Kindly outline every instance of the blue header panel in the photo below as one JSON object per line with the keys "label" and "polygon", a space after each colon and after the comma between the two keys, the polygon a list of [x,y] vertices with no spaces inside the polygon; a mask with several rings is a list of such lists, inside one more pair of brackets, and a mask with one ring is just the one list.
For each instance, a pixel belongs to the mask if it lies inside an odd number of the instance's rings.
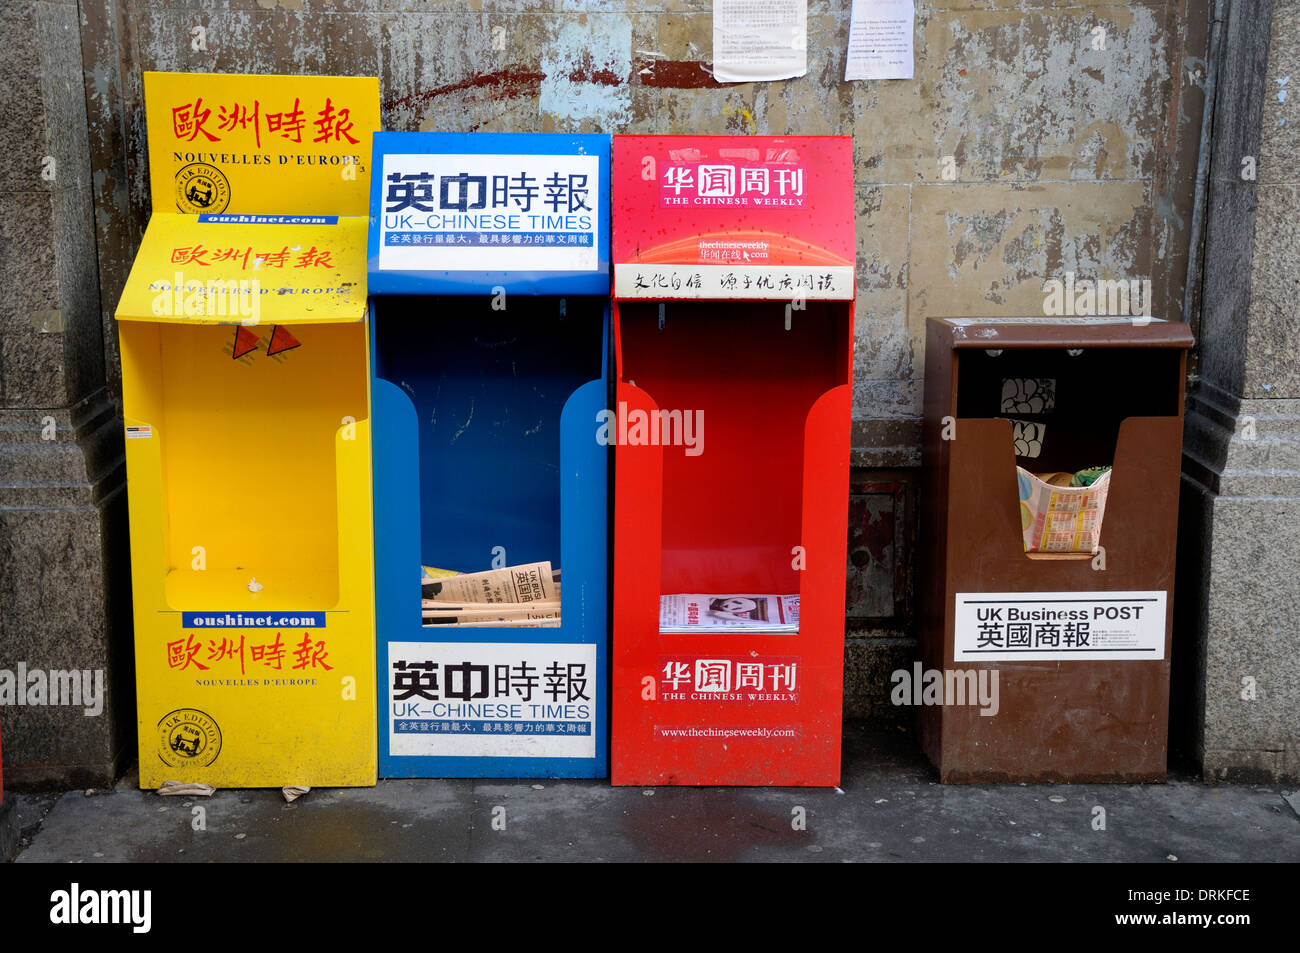
{"label": "blue header panel", "polygon": [[600,135],[375,132],[374,136],[369,241],[368,282],[369,294],[491,294],[498,285],[510,293],[561,295],[608,295],[610,284],[610,136]]}

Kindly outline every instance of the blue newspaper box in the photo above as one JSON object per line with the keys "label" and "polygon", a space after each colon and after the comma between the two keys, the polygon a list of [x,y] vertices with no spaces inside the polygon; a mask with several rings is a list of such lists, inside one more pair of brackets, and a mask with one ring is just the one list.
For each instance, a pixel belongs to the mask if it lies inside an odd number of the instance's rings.
{"label": "blue newspaper box", "polygon": [[[379,777],[604,777],[607,773],[607,579],[609,454],[599,438],[601,413],[609,404],[609,137],[596,135],[377,133],[374,138],[369,245],[379,712]],[[479,573],[517,566],[521,593],[544,582],[558,589],[559,610],[500,619],[479,602],[454,603],[440,572]],[[524,602],[498,602],[502,616]],[[485,583],[483,600],[501,600]]]}

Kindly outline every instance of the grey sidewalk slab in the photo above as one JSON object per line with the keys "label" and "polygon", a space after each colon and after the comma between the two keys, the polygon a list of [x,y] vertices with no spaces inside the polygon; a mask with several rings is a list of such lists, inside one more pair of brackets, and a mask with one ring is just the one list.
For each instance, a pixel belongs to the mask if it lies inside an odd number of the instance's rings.
{"label": "grey sidewalk slab", "polygon": [[[1284,796],[1293,793],[1266,786],[1212,785],[1185,779],[1159,785],[944,786],[936,783],[911,738],[853,725],[846,730],[844,780],[840,789],[746,788],[613,788],[601,781],[382,781],[373,789],[317,789],[289,805],[276,790],[221,790],[209,799],[160,796],[135,789],[135,776],[124,777],[112,791],[17,797],[27,842],[16,862],[397,861],[1005,861],[1300,862],[1300,819]],[[206,830],[194,830],[194,807],[203,807]],[[1093,829],[1098,806],[1105,811],[1105,830]]]}

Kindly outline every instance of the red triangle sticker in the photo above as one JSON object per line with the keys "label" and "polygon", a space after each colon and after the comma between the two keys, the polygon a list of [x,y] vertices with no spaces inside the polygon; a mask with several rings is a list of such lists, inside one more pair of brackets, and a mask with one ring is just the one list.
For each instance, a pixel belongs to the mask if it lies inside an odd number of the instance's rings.
{"label": "red triangle sticker", "polygon": [[237,328],[233,348],[233,358],[237,359],[253,351],[258,347],[260,340],[255,333],[243,326]]}
{"label": "red triangle sticker", "polygon": [[302,345],[285,327],[276,325],[273,329],[267,351],[268,357],[279,353],[299,347]]}

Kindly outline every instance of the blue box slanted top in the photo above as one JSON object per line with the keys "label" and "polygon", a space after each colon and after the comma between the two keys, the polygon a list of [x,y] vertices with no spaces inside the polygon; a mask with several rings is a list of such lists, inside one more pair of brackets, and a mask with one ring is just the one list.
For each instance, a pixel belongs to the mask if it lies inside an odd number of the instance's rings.
{"label": "blue box slanted top", "polygon": [[473,294],[499,286],[509,292],[559,295],[608,294],[610,216],[609,205],[610,138],[599,135],[435,133],[375,133],[374,140],[368,274],[370,294]]}

